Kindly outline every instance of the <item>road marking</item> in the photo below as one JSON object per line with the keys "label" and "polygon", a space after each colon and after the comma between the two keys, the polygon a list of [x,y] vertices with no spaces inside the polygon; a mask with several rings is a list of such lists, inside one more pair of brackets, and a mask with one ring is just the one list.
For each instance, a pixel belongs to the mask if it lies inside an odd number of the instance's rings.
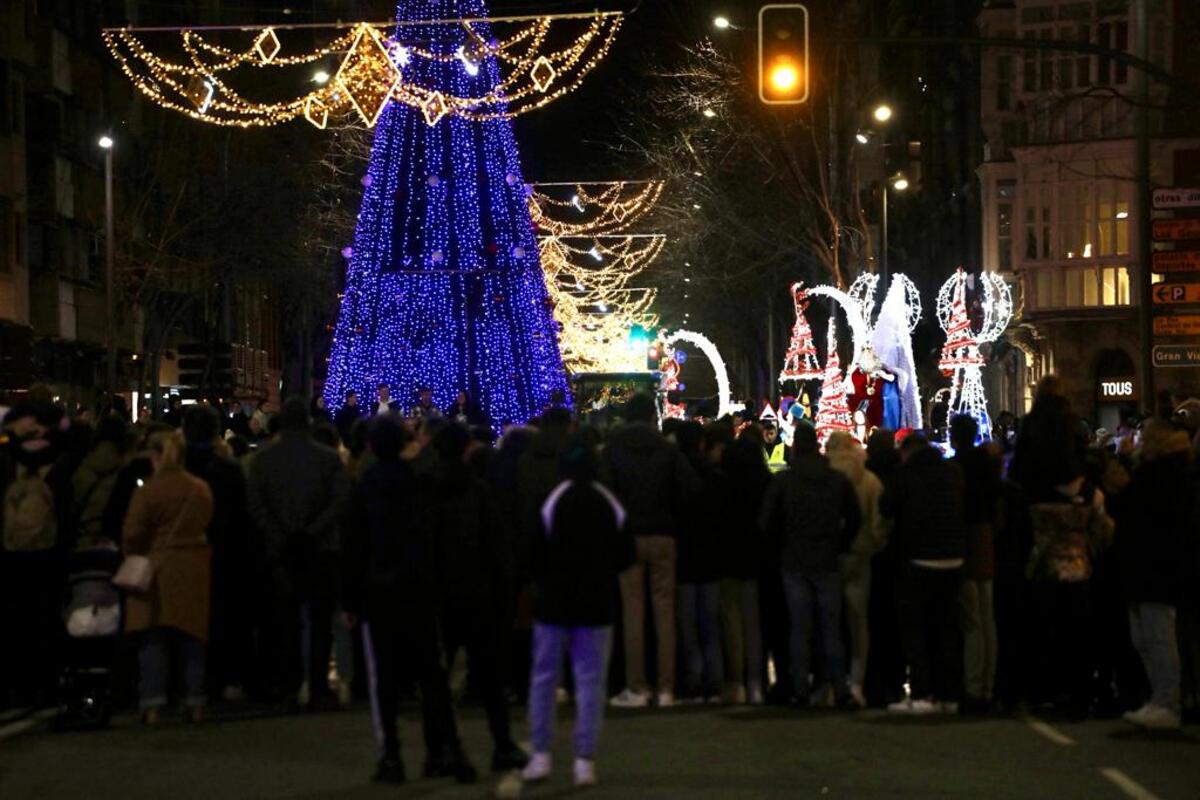
{"label": "road marking", "polygon": [[58,709],[44,709],[20,720],[0,727],[0,740],[14,737],[38,725],[42,722],[56,715]]}
{"label": "road marking", "polygon": [[1108,767],[1099,769],[1100,774],[1117,786],[1127,796],[1136,800],[1161,800],[1155,794],[1139,784],[1119,769]]}
{"label": "road marking", "polygon": [[1023,721],[1033,730],[1047,739],[1057,744],[1064,746],[1070,746],[1075,744],[1075,741],[1050,725],[1040,720],[1033,717],[1028,717]]}

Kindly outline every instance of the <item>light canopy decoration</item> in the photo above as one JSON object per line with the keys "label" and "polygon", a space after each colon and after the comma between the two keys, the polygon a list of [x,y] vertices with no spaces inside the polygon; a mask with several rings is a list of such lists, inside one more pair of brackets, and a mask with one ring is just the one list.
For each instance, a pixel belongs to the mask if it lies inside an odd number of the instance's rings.
{"label": "light canopy decoration", "polygon": [[[557,338],[558,328],[543,275],[512,123],[502,116],[480,119],[449,113],[441,124],[429,127],[423,110],[407,103],[387,103],[375,131],[354,240],[343,252],[348,262],[343,298],[334,333],[325,392],[328,408],[340,409],[349,389],[367,397],[379,383],[387,384],[401,403],[414,403],[419,387],[431,388],[437,405],[450,405],[459,390],[468,390],[495,425],[525,421],[541,413],[558,390],[570,396]],[[484,59],[477,77],[466,71],[456,53],[472,46],[474,33],[489,41],[487,27],[451,21],[421,28],[434,43],[427,58],[414,53],[405,68],[408,80],[444,91],[445,97],[466,97],[475,81],[499,81],[498,59]],[[412,21],[442,18],[451,10],[484,13],[483,0],[402,0],[397,11],[400,32]]]}
{"label": "light canopy decoration", "polygon": [[806,316],[808,305],[808,295],[802,282],[797,282],[791,287],[796,317],[783,367],[779,376],[779,382],[817,380],[822,378],[823,372],[816,360],[816,350],[811,329]]}
{"label": "light canopy decoration", "polygon": [[979,293],[982,322],[978,331],[974,331],[967,307],[967,275],[960,267],[941,288],[937,300],[937,314],[939,322],[947,337],[938,366],[951,379],[946,424],[958,414],[968,414],[977,420],[981,438],[991,439],[991,425],[981,371],[985,361],[980,351],[980,344],[993,342],[1003,334],[1011,320],[1013,309],[1011,290],[1007,283],[997,272],[983,272],[979,277]]}
{"label": "light canopy decoration", "polygon": [[[355,114],[368,126],[374,126],[391,100],[416,108],[431,127],[448,115],[475,121],[509,118],[542,107],[576,89],[606,55],[625,18],[620,11],[487,18],[480,2],[454,3],[426,0],[402,4],[411,9],[396,21],[265,26],[207,26],[164,28],[107,28],[101,33],[110,53],[137,90],[161,106],[210,124],[247,127],[273,126],[302,117],[323,129],[330,115]],[[335,79],[313,86],[312,68],[335,60]],[[463,79],[452,89],[428,78],[452,67]],[[324,44],[294,52],[283,40],[311,42],[313,34],[329,38]]]}
{"label": "light canopy decoration", "polygon": [[539,184],[530,187],[530,212],[542,235],[539,242],[547,286],[560,327],[559,340],[565,364],[571,372],[622,372],[644,369],[645,353],[629,335],[636,325],[653,330],[660,322],[651,310],[657,294],[655,289],[633,285],[633,280],[649,268],[660,255],[667,240],[660,234],[624,233],[652,209],[662,190],[662,182],[624,182]]}

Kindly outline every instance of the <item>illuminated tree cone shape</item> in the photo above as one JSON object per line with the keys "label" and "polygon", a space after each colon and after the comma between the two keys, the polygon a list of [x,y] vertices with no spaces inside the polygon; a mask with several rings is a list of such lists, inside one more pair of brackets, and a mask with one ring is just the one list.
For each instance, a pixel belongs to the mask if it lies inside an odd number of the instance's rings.
{"label": "illuminated tree cone shape", "polygon": [[967,274],[960,268],[940,289],[937,304],[938,319],[947,336],[939,364],[944,374],[952,378],[947,409],[947,423],[957,415],[968,414],[978,422],[981,438],[991,438],[991,424],[982,378],[981,369],[985,362],[979,350],[979,344],[993,341],[1005,331],[1012,315],[1011,292],[1006,282],[996,273],[981,273],[983,324],[978,334],[973,331],[966,304]]}
{"label": "illuminated tree cone shape", "polygon": [[783,368],[779,376],[780,384],[790,380],[801,381],[822,379],[823,373],[816,359],[816,351],[811,329],[805,314],[808,306],[808,296],[802,282],[797,282],[791,288],[794,301],[796,318]]}
{"label": "illuminated tree cone shape", "polygon": [[[352,249],[347,249],[348,271],[330,359],[325,395],[329,408],[341,408],[349,389],[369,398],[378,384],[386,383],[402,403],[414,403],[419,387],[432,388],[437,405],[450,405],[459,390],[468,390],[495,423],[527,420],[542,412],[555,390],[568,391],[552,308],[545,284],[512,124],[505,118],[475,121],[451,114],[431,126],[419,109],[390,101],[379,118]],[[474,81],[496,81],[491,59],[473,76],[458,59],[413,61],[426,85],[440,85],[457,95],[467,95]],[[438,19],[485,14],[484,0],[401,0],[397,13],[398,20]],[[433,41],[426,45],[450,57],[467,43],[468,31],[460,24],[421,27]]]}
{"label": "illuminated tree cone shape", "polygon": [[831,317],[828,330],[828,351],[815,424],[818,440],[823,451],[831,435],[839,431],[850,433],[854,432],[853,420],[848,406],[844,375],[841,370],[836,341],[836,320]]}

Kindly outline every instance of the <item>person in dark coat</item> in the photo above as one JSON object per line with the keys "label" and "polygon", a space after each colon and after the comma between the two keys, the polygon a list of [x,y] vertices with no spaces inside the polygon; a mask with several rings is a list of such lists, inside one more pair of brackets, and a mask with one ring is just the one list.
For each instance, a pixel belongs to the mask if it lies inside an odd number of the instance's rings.
{"label": "person in dark coat", "polygon": [[916,433],[908,435],[901,447],[902,464],[886,489],[881,505],[884,515],[894,520],[893,540],[899,560],[896,599],[901,636],[910,671],[911,697],[889,705],[889,711],[921,714],[955,711],[962,692],[963,650],[959,608],[962,574],[966,551],[966,521],[964,505],[964,481],[961,468],[928,444],[924,437]]}
{"label": "person in dark coat", "polygon": [[454,403],[445,412],[446,418],[470,427],[490,427],[491,421],[486,413],[470,396],[466,390],[462,390],[458,394]]}
{"label": "person in dark coat", "polygon": [[1151,694],[1145,705],[1124,715],[1127,721],[1148,728],[1179,728],[1182,710],[1180,691],[1180,656],[1176,636],[1176,610],[1184,596],[1188,574],[1187,558],[1197,533],[1192,526],[1191,446],[1186,433],[1161,420],[1148,420],[1143,429],[1142,460],[1115,511],[1117,517],[1116,560],[1129,609],[1130,632],[1150,682]]}
{"label": "person in dark coat", "polygon": [[245,475],[239,464],[221,452],[219,414],[209,405],[193,405],[185,411],[183,423],[185,450],[184,466],[188,472],[206,482],[213,496],[213,515],[207,531],[207,538],[212,551],[213,584],[206,673],[211,690],[220,693],[225,690],[239,691],[250,685],[254,664],[254,622],[260,615],[254,586],[261,573],[263,558],[260,545],[254,539],[247,508]]}
{"label": "person in dark coat", "polygon": [[681,450],[701,480],[702,490],[685,511],[678,539],[677,578],[677,603],[682,660],[682,697],[715,703],[719,701],[724,680],[719,621],[720,590],[719,583],[721,572],[719,538],[727,511],[727,477],[719,464],[723,445],[714,439],[714,452],[710,453],[706,445],[706,432],[698,422],[690,421],[681,426],[675,436]]}
{"label": "person in dark coat", "polygon": [[334,423],[345,446],[349,448],[352,444],[352,437],[355,423],[363,418],[363,411],[358,402],[357,392],[351,390],[346,393],[345,403],[335,414]]}
{"label": "person in dark coat", "polygon": [[[898,547],[890,537],[882,549],[872,557],[868,631],[871,648],[864,685],[864,694],[869,706],[886,706],[904,696],[905,670],[905,658],[897,624],[895,604],[897,575],[899,570]],[[895,432],[887,429],[876,429],[867,439],[867,469],[878,477],[886,490],[900,464]]]}
{"label": "person in dark coat", "polygon": [[[758,524],[758,514],[771,477],[763,457],[760,444],[746,437],[724,442],[720,465],[726,479],[725,512],[718,535],[721,571],[720,590],[720,615],[728,699],[733,703],[747,702],[755,706],[763,703],[765,681],[759,579],[765,556],[764,538]],[[786,674],[787,662],[786,657],[776,663],[777,669]],[[782,638],[786,643],[786,629]]]}
{"label": "person in dark coat", "polygon": [[348,475],[337,452],[312,440],[307,404],[298,397],[288,400],[277,417],[281,429],[277,440],[263,447],[249,459],[247,469],[247,499],[251,516],[262,536],[267,565],[271,622],[264,629],[268,653],[268,690],[286,706],[298,700],[303,677],[300,628],[301,610],[306,615],[311,635],[307,664],[310,706],[319,707],[337,704],[326,678],[332,643],[332,617],[335,598],[325,596],[329,567],[338,547],[337,526],[349,485]]}
{"label": "person in dark coat", "polygon": [[[793,431],[792,460],[788,470],[774,476],[765,496],[759,522],[777,551],[791,623],[789,644],[794,701],[803,706],[842,697],[847,690],[845,650],[841,634],[843,591],[839,558],[848,551],[862,520],[855,488],[843,474],[834,470],[820,452],[814,427],[802,422]],[[809,672],[811,651],[810,642],[814,634],[819,637],[825,664],[818,673],[827,684],[818,693],[811,692]]]}
{"label": "person in dark coat", "polygon": [[1057,376],[1047,375],[1038,383],[1036,400],[1030,412],[1023,421],[1016,443],[1009,474],[1025,491],[1032,502],[1039,502],[1054,495],[1055,488],[1066,484],[1083,475],[1087,443],[1083,428],[1062,391],[1061,381]]}
{"label": "person in dark coat", "polygon": [[626,512],[611,491],[597,481],[593,448],[578,436],[562,452],[562,471],[565,479],[547,497],[541,509],[541,533],[533,548],[533,568],[535,576],[535,656],[530,678],[529,711],[533,757],[521,776],[527,782],[543,781],[551,774],[556,700],[565,653],[569,655],[575,681],[577,717],[574,741],[574,782],[577,788],[597,783],[595,764],[606,695],[606,683],[613,625],[617,617],[616,586],[618,575],[635,561],[634,540],[625,527]]}
{"label": "person in dark coat", "polygon": [[964,643],[965,712],[983,712],[989,708],[993,697],[997,658],[997,638],[993,600],[994,596],[995,554],[994,534],[999,505],[1001,462],[986,446],[976,446],[978,423],[971,415],[962,414],[954,417],[950,426],[951,443],[955,451],[954,461],[961,467],[964,480],[964,510],[967,534],[962,597]]}
{"label": "person in dark coat", "polygon": [[509,533],[487,483],[473,475],[464,460],[470,439],[469,431],[456,423],[448,423],[431,442],[437,459],[432,470],[429,500],[432,504],[433,540],[442,626],[449,661],[460,647],[467,651],[470,679],[482,697],[494,746],[492,765],[494,772],[522,768],[529,757],[512,741],[506,693],[506,673],[502,659],[504,651],[501,641],[511,627],[512,568]]}
{"label": "person in dark coat", "polygon": [[649,572],[657,649],[658,705],[666,707],[674,703],[676,608],[676,541],[683,510],[700,488],[699,479],[680,451],[657,430],[655,400],[648,394],[636,394],[628,401],[625,411],[626,423],[611,432],[600,458],[600,480],[614,492],[630,516],[628,523],[637,545],[637,561],[621,577],[626,688],[612,702],[619,707],[646,707],[652,698],[646,675],[645,650],[645,578]]}
{"label": "person in dark coat", "polygon": [[369,692],[381,753],[374,780],[402,784],[406,778],[397,726],[401,674],[406,663],[411,666],[420,685],[427,756],[425,770],[428,777],[450,775],[465,783],[475,780],[475,771],[463,753],[452,708],[436,609],[436,576],[431,507],[427,502],[428,487],[401,456],[412,435],[396,415],[382,415],[370,424],[370,447],[375,459],[351,492],[342,529],[343,606],[349,627],[361,623],[365,651],[369,664]]}

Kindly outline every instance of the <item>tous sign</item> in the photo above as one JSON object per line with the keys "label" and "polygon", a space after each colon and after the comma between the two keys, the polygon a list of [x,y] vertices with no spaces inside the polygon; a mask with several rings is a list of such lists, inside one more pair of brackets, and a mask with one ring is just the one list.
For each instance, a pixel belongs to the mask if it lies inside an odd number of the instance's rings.
{"label": "tous sign", "polygon": [[1104,380],[1099,382],[1100,388],[1100,394],[1102,398],[1111,399],[1132,399],[1135,391],[1134,387],[1135,385],[1133,379],[1119,379],[1115,380]]}

